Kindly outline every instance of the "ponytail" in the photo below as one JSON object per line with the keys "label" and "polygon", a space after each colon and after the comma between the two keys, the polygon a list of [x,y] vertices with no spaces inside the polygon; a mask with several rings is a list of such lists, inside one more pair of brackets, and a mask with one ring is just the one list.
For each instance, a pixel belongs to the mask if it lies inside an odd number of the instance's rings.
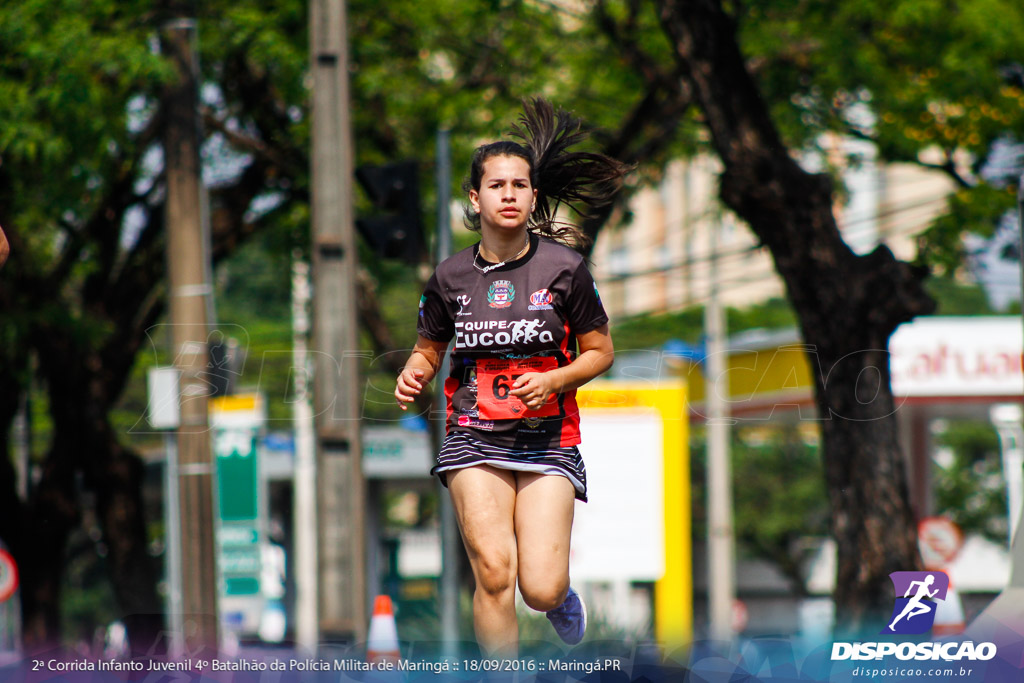
{"label": "ponytail", "polygon": [[[497,156],[514,156],[524,158],[531,166],[531,185],[537,190],[536,208],[530,216],[528,229],[576,248],[586,247],[590,240],[576,224],[556,221],[558,209],[564,202],[584,218],[591,217],[593,210],[611,203],[630,167],[603,154],[587,152],[573,152],[569,149],[586,138],[580,120],[563,110],[556,111],[550,103],[540,97],[524,102],[524,112],[509,134],[523,141],[523,145],[506,141],[492,143],[479,147],[474,154],[470,177],[463,185],[465,191],[479,189],[483,164],[487,159]],[[466,211],[466,226],[474,230],[480,230],[479,215]]]}

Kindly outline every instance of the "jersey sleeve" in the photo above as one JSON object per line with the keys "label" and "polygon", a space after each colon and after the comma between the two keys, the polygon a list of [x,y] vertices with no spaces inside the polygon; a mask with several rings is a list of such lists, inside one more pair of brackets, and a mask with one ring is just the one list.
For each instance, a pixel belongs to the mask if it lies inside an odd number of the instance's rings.
{"label": "jersey sleeve", "polygon": [[454,335],[454,323],[444,299],[443,292],[435,273],[429,280],[421,297],[419,304],[417,331],[422,336],[435,341],[448,342]]}
{"label": "jersey sleeve", "polygon": [[608,322],[608,317],[604,309],[594,280],[586,266],[585,262],[581,261],[573,273],[571,280],[571,292],[568,309],[568,321],[573,334],[579,335],[593,330]]}

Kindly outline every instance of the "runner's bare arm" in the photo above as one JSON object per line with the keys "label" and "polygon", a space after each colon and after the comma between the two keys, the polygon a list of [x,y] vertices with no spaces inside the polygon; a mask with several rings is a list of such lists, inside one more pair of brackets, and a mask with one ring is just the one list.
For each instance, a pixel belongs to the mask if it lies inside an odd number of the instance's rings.
{"label": "runner's bare arm", "polygon": [[10,250],[8,241],[1,227],[0,229],[0,267],[6,262]]}
{"label": "runner's bare arm", "polygon": [[397,378],[395,396],[403,410],[407,409],[406,404],[414,401],[416,396],[420,394],[424,386],[430,382],[436,374],[447,349],[449,343],[434,341],[420,335],[407,363]]}
{"label": "runner's bare arm", "polygon": [[511,393],[519,398],[530,409],[537,409],[544,405],[550,395],[578,388],[606,371],[612,366],[614,358],[614,347],[610,336],[608,323],[594,330],[577,336],[579,354],[573,362],[566,366],[543,373],[526,373],[516,380]]}

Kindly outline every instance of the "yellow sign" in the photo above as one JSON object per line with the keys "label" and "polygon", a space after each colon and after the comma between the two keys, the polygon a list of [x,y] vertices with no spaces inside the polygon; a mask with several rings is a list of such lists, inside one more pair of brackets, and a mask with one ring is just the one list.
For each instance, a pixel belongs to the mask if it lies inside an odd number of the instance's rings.
{"label": "yellow sign", "polygon": [[625,412],[649,411],[658,415],[662,425],[665,575],[655,582],[655,634],[657,639],[671,647],[690,643],[693,631],[691,524],[690,482],[686,384],[678,381],[651,384],[596,381],[578,390],[577,401],[582,413],[591,413],[590,420],[600,420],[599,412],[621,410]]}
{"label": "yellow sign", "polygon": [[[716,383],[721,395],[728,396],[732,410],[742,409],[747,404],[761,404],[772,398],[792,399],[797,398],[809,398],[813,383],[805,347],[799,343],[763,349],[735,351],[727,358],[724,376],[717,378]],[[694,363],[687,374],[692,391],[689,399],[695,403],[703,403],[705,392],[705,381],[702,369]]]}
{"label": "yellow sign", "polygon": [[210,400],[210,408],[211,412],[227,413],[248,412],[255,412],[261,408],[261,395],[253,393],[251,394],[240,394],[217,397]]}

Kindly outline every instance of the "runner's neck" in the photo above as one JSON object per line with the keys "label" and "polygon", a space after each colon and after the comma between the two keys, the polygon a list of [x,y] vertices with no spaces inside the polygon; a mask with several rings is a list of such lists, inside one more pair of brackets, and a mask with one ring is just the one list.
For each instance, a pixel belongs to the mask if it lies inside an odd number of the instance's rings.
{"label": "runner's neck", "polygon": [[492,263],[513,261],[523,256],[528,250],[530,242],[530,236],[529,232],[507,236],[503,235],[484,235],[479,244],[479,256],[486,261]]}

